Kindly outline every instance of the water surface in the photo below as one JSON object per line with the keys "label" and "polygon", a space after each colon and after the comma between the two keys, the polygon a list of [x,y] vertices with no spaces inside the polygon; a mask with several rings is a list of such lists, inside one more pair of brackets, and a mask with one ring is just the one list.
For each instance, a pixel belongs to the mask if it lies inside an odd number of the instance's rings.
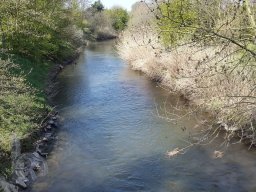
{"label": "water surface", "polygon": [[62,120],[57,142],[53,152],[48,159],[49,173],[46,177],[40,178],[34,185],[32,191],[67,192],[124,192],[139,191],[144,192],[193,191],[197,192],[204,191],[224,191],[228,192],[245,191],[256,191],[256,168],[255,153],[248,152],[247,148],[241,145],[235,145],[229,148],[222,159],[213,159],[213,152],[221,146],[216,142],[208,146],[197,146],[192,148],[183,155],[170,159],[165,156],[166,151],[187,145],[188,131],[181,130],[184,126],[191,131],[197,117],[184,119],[181,124],[170,123],[165,119],[158,117],[156,109],[166,102],[177,102],[176,98],[141,74],[133,71],[119,58],[113,46],[114,42],[94,43],[86,48],[76,65],[68,66],[61,74],[59,78],[59,93],[55,99],[55,103],[58,107]]}

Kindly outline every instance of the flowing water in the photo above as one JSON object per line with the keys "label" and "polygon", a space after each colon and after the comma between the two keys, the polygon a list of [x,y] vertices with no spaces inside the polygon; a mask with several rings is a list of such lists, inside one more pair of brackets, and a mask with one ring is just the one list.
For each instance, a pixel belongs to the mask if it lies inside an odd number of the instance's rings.
{"label": "flowing water", "polygon": [[157,115],[158,106],[162,106],[165,102],[177,102],[176,98],[141,74],[133,71],[118,56],[113,46],[114,42],[94,43],[87,47],[76,65],[69,66],[59,75],[59,84],[60,90],[55,99],[55,103],[58,107],[61,117],[61,125],[58,135],[58,140],[54,149],[48,160],[49,174],[45,177],[38,178],[31,191],[64,192],[124,192],[139,191],[143,192],[194,191],[224,191],[228,192],[245,191],[256,191],[256,164],[254,152],[249,152],[244,145],[235,145],[228,148],[223,158],[217,159],[213,158],[213,153],[220,145],[217,141],[209,146],[194,146],[184,154],[170,159],[165,156],[166,151],[187,145],[188,131],[183,131],[184,126],[190,131],[197,117],[186,118],[181,124],[171,123]]}

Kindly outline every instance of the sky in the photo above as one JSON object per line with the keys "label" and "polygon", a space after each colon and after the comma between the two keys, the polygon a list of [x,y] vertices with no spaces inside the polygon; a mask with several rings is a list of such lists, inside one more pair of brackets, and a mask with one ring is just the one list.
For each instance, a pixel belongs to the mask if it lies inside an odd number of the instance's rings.
{"label": "sky", "polygon": [[136,2],[141,1],[139,0],[101,0],[101,1],[105,7],[106,8],[110,8],[117,5],[118,6],[120,6],[128,10],[129,12],[131,9],[132,5]]}

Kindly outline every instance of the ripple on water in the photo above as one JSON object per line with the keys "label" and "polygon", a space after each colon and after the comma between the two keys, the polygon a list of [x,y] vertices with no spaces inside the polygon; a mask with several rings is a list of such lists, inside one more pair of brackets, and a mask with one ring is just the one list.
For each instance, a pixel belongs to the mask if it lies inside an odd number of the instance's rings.
{"label": "ripple on water", "polygon": [[[197,118],[192,118],[185,119],[179,124],[172,123],[163,118],[159,118],[156,114],[156,106],[163,107],[166,101],[173,104],[177,104],[178,99],[159,87],[144,76],[129,69],[113,50],[111,43],[103,43],[86,48],[77,65],[67,67],[59,77],[60,91],[55,100],[62,117],[58,141],[52,154],[48,160],[50,169],[48,177],[40,178],[34,185],[32,191],[69,192],[129,192],[133,191],[150,192],[221,191],[239,192],[244,191],[255,191],[256,168],[255,153],[251,153],[242,146],[236,145],[229,148],[222,159],[214,159],[212,155],[215,150],[220,148],[218,141],[208,146],[201,146],[193,147],[183,155],[171,159],[165,158],[165,152],[187,144],[183,141],[188,139],[188,131],[192,131]],[[176,111],[179,115],[186,112],[182,111]],[[185,125],[187,132],[181,130]],[[171,107],[171,112],[176,112]]]}

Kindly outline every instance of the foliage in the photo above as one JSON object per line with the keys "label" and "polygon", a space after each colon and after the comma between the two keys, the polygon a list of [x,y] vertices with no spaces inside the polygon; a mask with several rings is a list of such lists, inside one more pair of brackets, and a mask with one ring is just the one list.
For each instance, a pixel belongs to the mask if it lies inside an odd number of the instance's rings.
{"label": "foliage", "polygon": [[[74,33],[70,30],[66,31],[76,25],[76,30],[83,30],[83,19],[81,16],[81,11],[75,0],[69,4],[62,0],[53,1],[49,0],[33,0],[35,1],[22,0],[18,1],[14,0],[4,0],[0,5],[0,28],[1,42],[0,47],[6,51],[13,54],[18,54],[27,57],[39,60],[41,59],[56,60],[66,59],[59,53],[64,50],[71,53],[77,45],[77,41],[73,40]],[[78,36],[81,40],[82,35]]]}
{"label": "foliage", "polygon": [[46,97],[44,93],[45,81],[53,63],[58,63],[72,58],[76,50],[84,44],[85,36],[91,37],[95,35],[95,39],[116,37],[116,32],[112,25],[118,30],[122,30],[125,26],[128,16],[127,12],[121,9],[117,9],[108,14],[100,0],[96,1],[92,6],[88,8],[84,1],[75,0],[2,0],[0,4],[0,93],[0,150],[9,151],[11,139],[14,133],[20,138],[25,138],[38,127],[43,116],[48,107],[46,103]]}
{"label": "foliage", "polygon": [[155,14],[160,35],[165,45],[171,45],[194,42],[199,43],[205,43],[218,44],[231,43],[249,52],[255,56],[254,50],[250,49],[249,45],[253,43],[256,32],[256,28],[253,10],[253,6],[248,0],[229,2],[222,0],[205,0],[201,1],[197,0],[187,0],[183,1],[179,0],[167,1],[169,2],[157,3],[155,6],[157,11],[152,10]]}
{"label": "foliage", "polygon": [[0,72],[1,76],[0,87],[1,92],[0,99],[0,130],[1,134],[0,139],[1,148],[8,151],[10,148],[11,140],[14,133],[20,138],[23,138],[38,126],[38,122],[42,117],[45,111],[45,107],[43,103],[37,95],[37,91],[26,83],[26,79],[24,75],[20,75],[11,73],[12,70],[17,70],[18,66],[13,64],[11,61],[6,61],[0,60]]}
{"label": "foliage", "polygon": [[[121,39],[119,46],[119,52],[122,58],[128,61],[134,69],[139,70],[144,72],[153,79],[159,80],[172,91],[179,93],[184,96],[187,100],[199,110],[210,112],[215,119],[204,131],[205,135],[202,139],[206,142],[209,136],[216,138],[223,130],[227,130],[226,139],[226,145],[232,144],[232,139],[236,136],[240,136],[240,142],[244,141],[252,146],[256,146],[255,142],[256,110],[256,72],[255,63],[256,59],[255,38],[256,35],[255,14],[256,9],[255,4],[248,0],[238,1],[214,0],[182,0],[162,1],[153,0],[142,3],[149,11],[145,11],[140,5],[135,9],[136,15],[143,15],[146,21],[136,21],[137,17],[131,17],[130,24]],[[152,23],[152,19],[157,25],[144,25],[147,23]],[[152,13],[155,17],[148,17],[148,12]],[[180,150],[174,150],[175,154]]]}
{"label": "foliage", "polygon": [[199,18],[197,11],[193,9],[193,5],[190,0],[173,0],[169,2],[171,3],[164,3],[159,6],[159,9],[161,13],[161,18],[157,17],[158,20],[157,23],[161,32],[162,38],[165,45],[174,44],[182,40],[184,40],[185,37],[190,36],[194,33],[195,30],[198,25],[198,16]]}
{"label": "foliage", "polygon": [[46,97],[44,91],[46,79],[53,63],[62,62],[71,58],[78,47],[84,44],[84,33],[87,27],[87,22],[84,17],[84,5],[77,0],[32,0],[2,0],[0,6],[0,93],[0,151],[8,152],[10,148],[11,139],[14,133],[20,138],[25,138],[39,127],[40,122],[45,114],[49,107],[46,103]]}
{"label": "foliage", "polygon": [[94,12],[100,12],[104,10],[104,6],[100,0],[96,1],[92,4],[91,8],[92,7]]}
{"label": "foliage", "polygon": [[91,39],[102,40],[106,39],[110,39],[114,37],[116,37],[116,33],[112,26],[112,22],[110,16],[104,11],[89,15],[88,18],[89,28],[89,32],[91,35]]}
{"label": "foliage", "polygon": [[85,17],[87,21],[87,27],[88,27],[86,32],[87,36],[90,40],[102,40],[111,39],[117,37],[118,33],[125,29],[126,26],[129,18],[128,12],[124,9],[122,8],[116,7],[109,9],[100,9],[94,8],[101,4],[101,2],[100,1],[96,1],[92,6],[86,9]]}
{"label": "foliage", "polygon": [[112,25],[113,27],[116,31],[120,31],[124,30],[127,25],[127,24],[129,17],[128,12],[124,9],[120,7],[114,7],[114,8],[107,10],[107,13],[110,17],[112,21]]}

